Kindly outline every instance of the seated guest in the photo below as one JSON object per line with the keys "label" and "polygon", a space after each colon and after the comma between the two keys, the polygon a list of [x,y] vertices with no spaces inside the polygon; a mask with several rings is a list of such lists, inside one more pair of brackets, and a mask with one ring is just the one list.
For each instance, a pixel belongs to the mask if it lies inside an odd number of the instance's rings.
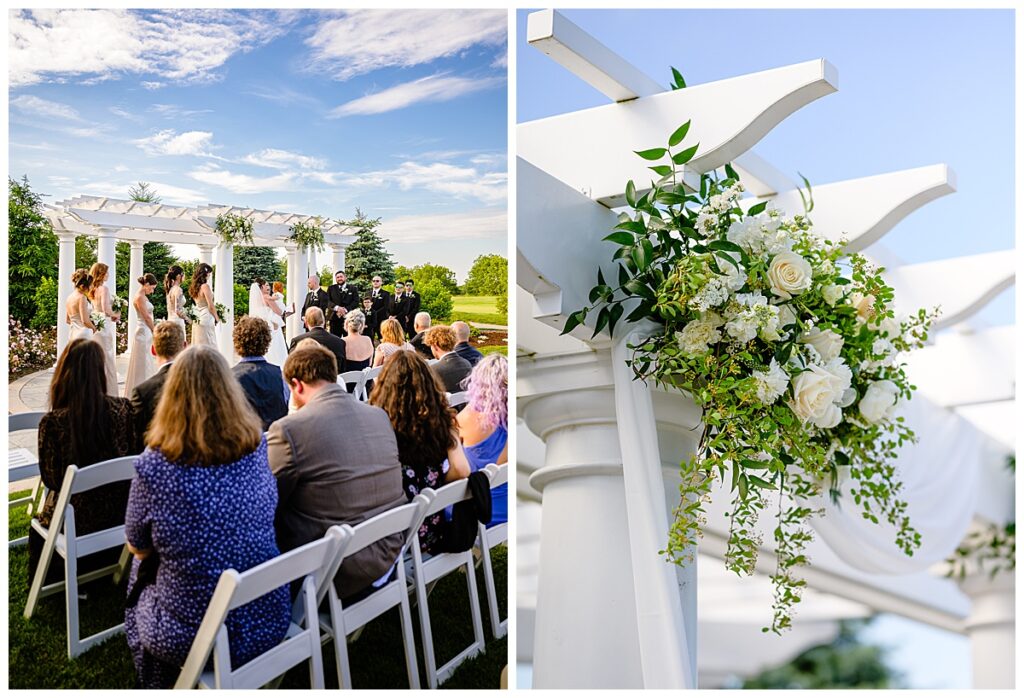
{"label": "seated guest", "polygon": [[459,392],[461,383],[470,373],[472,368],[467,360],[454,353],[455,342],[455,334],[449,326],[435,326],[426,331],[423,342],[432,350],[433,356],[438,362],[430,366],[443,385],[445,391],[452,393]]}
{"label": "seated guest", "polygon": [[251,316],[243,316],[234,327],[233,336],[234,351],[241,358],[232,370],[248,401],[259,417],[264,431],[274,421],[287,415],[289,392],[282,378],[281,367],[270,363],[264,358],[271,342],[271,330],[269,324],[263,319]]}
{"label": "seated guest", "polygon": [[[273,518],[278,495],[267,461],[267,447],[257,418],[221,354],[211,346],[194,346],[181,353],[170,370],[146,441],[148,448],[138,458],[124,525],[129,548],[134,555],[128,593],[138,595],[136,604],[125,609],[125,631],[136,669],[138,685],[147,689],[172,687],[192,644],[221,573],[227,568],[244,571],[280,555],[274,539]],[[226,621],[232,666],[238,667],[279,643],[289,628],[291,609],[289,589],[286,585],[229,613]],[[136,591],[141,564],[148,570],[155,561],[159,573],[142,576],[152,582]]]}
{"label": "seated guest", "polygon": [[[388,414],[397,442],[405,497],[410,500],[424,488],[439,488],[449,482],[468,477],[470,467],[459,438],[454,412],[448,405],[444,392],[425,361],[414,352],[397,351],[386,363],[369,398],[369,403],[382,408]],[[424,521],[425,530],[421,527],[421,550],[429,553],[439,550],[442,511]]]}
{"label": "seated guest", "polygon": [[450,325],[456,337],[456,344],[454,352],[469,362],[471,366],[475,366],[485,356],[479,351],[470,345],[469,341],[471,333],[469,325],[462,321],[456,321]]}
{"label": "seated guest", "polygon": [[[356,400],[337,384],[337,368],[333,355],[321,346],[296,348],[285,363],[284,374],[299,410],[272,424],[268,434],[270,467],[276,477],[279,496],[275,523],[278,543],[285,552],[322,537],[332,525],[344,523],[355,525],[404,502],[398,448],[386,412]],[[404,539],[397,533],[345,558],[334,582],[343,601],[369,589],[375,581],[383,583],[397,558]]]}
{"label": "seated guest", "polygon": [[360,310],[353,310],[346,315],[344,327],[347,333],[345,344],[346,358],[346,371],[361,370],[369,367],[373,356],[374,350],[372,339],[363,333],[366,326],[366,317]]}
{"label": "seated guest", "polygon": [[395,318],[390,318],[382,322],[380,329],[381,340],[376,349],[372,365],[375,367],[383,365],[385,360],[400,350],[406,350],[413,351],[413,347],[406,341],[403,327]]}
{"label": "seated guest", "polygon": [[334,354],[337,364],[339,373],[348,370],[346,362],[346,340],[329,332],[325,328],[325,314],[317,307],[312,307],[307,310],[304,319],[309,330],[305,333],[298,335],[291,340],[289,347],[289,353],[295,349],[299,343],[305,339],[311,339],[325,347]]}
{"label": "seated guest", "polygon": [[[466,382],[468,402],[457,418],[461,440],[468,460],[473,471],[479,470],[491,463],[500,464],[507,463],[508,437],[507,425],[508,413],[508,365],[506,357],[500,354],[491,354],[477,364]],[[507,522],[507,483],[492,490],[492,518],[489,525]]]}
{"label": "seated guest", "polygon": [[[108,396],[104,348],[97,342],[83,337],[70,342],[56,363],[49,393],[49,410],[40,420],[38,431],[38,449],[40,477],[47,490],[45,501],[37,516],[42,524],[49,526],[68,466],[74,464],[80,468],[118,457],[132,455],[137,445],[135,420],[129,399]],[[129,483],[121,482],[72,496],[70,502],[74,509],[78,536],[123,524]],[[29,533],[29,576],[34,575],[43,549],[44,539],[32,528]],[[63,580],[63,566],[56,556],[50,566],[46,582]],[[98,560],[79,563],[79,574],[103,566]]]}
{"label": "seated guest", "polygon": [[423,345],[424,332],[431,326],[431,319],[429,313],[422,311],[417,313],[414,319],[414,327],[416,334],[409,342],[417,352],[426,359],[431,360],[433,356],[429,348]]}
{"label": "seated guest", "polygon": [[183,325],[172,321],[162,321],[157,324],[153,334],[152,353],[156,358],[157,370],[153,376],[135,387],[132,393],[131,401],[136,421],[137,453],[144,449],[144,437],[154,414],[170,368],[175,357],[184,349],[185,337]]}

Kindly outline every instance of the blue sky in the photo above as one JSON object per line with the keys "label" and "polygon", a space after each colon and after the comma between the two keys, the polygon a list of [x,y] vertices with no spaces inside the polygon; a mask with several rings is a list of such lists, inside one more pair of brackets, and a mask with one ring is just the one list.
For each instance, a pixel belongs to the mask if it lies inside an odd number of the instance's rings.
{"label": "blue sky", "polygon": [[[670,65],[680,69],[690,86],[818,58],[827,58],[839,71],[839,91],[798,110],[757,144],[758,153],[787,174],[803,173],[814,183],[826,183],[945,162],[956,172],[958,191],[912,213],[884,238],[884,244],[908,263],[1014,248],[1014,19],[1012,11],[760,10],[561,10],[563,15],[663,85],[670,83]],[[887,659],[915,687],[970,688],[970,652],[967,638],[885,614],[865,632],[865,639],[888,648]],[[517,122],[521,122],[606,104],[608,99],[526,43],[526,10],[517,13]],[[1013,289],[986,306],[979,317],[990,324],[1014,323]],[[520,668],[520,680],[529,680],[529,669]]]}
{"label": "blue sky", "polygon": [[139,180],[153,182],[167,204],[221,203],[349,219],[358,205],[370,216],[380,216],[396,262],[411,265],[430,261],[452,267],[462,280],[477,254],[506,253],[507,123],[507,15],[504,10],[360,11],[225,11],[34,10],[10,13],[10,172],[16,177],[27,174],[33,187],[53,201],[80,194],[126,198],[128,186]]}
{"label": "blue sky", "polygon": [[[782,122],[757,145],[757,153],[794,178],[799,170],[815,184],[837,181],[945,162],[956,172],[958,192],[930,203],[909,216],[884,238],[884,243],[908,263],[1014,248],[1014,52],[1012,10],[670,10],[666,11],[566,10],[562,14],[663,85],[670,83],[670,65],[679,69],[691,85],[825,57],[839,70],[839,91],[809,104]],[[526,10],[517,16],[517,120],[521,122],[608,103],[608,99],[525,42]],[[1014,322],[1013,291],[1006,291],[982,312],[981,318],[994,325]]]}

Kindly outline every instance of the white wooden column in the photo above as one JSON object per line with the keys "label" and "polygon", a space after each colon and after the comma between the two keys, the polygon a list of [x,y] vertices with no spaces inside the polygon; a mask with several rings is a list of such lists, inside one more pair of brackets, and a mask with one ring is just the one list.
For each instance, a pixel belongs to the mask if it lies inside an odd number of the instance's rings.
{"label": "white wooden column", "polygon": [[[641,623],[634,572],[627,487],[623,475],[623,449],[636,450],[637,443],[621,444],[611,354],[606,350],[521,360],[518,367],[519,411],[531,431],[545,442],[545,463],[530,477],[530,485],[542,494],[542,508],[536,622],[534,637],[534,688],[638,688],[669,685],[684,688],[691,656],[674,656],[674,666],[659,668],[641,641]],[[676,457],[692,449],[693,423],[700,418],[695,406],[686,397],[658,392],[652,395],[657,420],[660,451]],[[680,597],[686,617],[695,618],[695,597],[681,586]],[[639,554],[657,554],[657,549]]]}
{"label": "white wooden column", "polygon": [[122,312],[128,314],[128,323],[127,328],[129,340],[127,344],[128,348],[126,353],[131,353],[134,342],[130,339],[134,337],[138,322],[136,315],[131,306],[131,302],[140,285],[137,280],[144,272],[143,263],[144,241],[130,240],[130,267],[127,299],[129,304]]}
{"label": "white wooden column", "polygon": [[[108,275],[105,284],[112,300],[116,293],[116,240],[112,231],[100,228],[97,236],[98,240],[97,251],[97,261],[108,266]],[[115,354],[117,345],[117,328],[116,323],[112,323],[112,332],[114,340]]]}
{"label": "white wooden column", "polygon": [[216,331],[218,347],[222,354],[230,361],[234,360],[233,337],[234,316],[233,307],[233,244],[229,242],[221,242],[215,249],[215,259],[217,273],[214,280],[214,297],[215,303],[223,304],[229,311],[218,325]]}
{"label": "white wooden column", "polygon": [[65,305],[74,288],[71,278],[75,270],[75,241],[76,237],[75,233],[62,232],[57,234],[59,251],[58,258],[58,303],[56,323],[57,329],[57,357],[59,358],[67,344],[70,332],[70,327],[66,322],[66,312]]}
{"label": "white wooden column", "polygon": [[287,252],[286,301],[288,305],[295,303],[297,312],[286,320],[286,335],[288,342],[302,332],[302,320],[298,312],[301,308],[300,299],[304,298],[306,280],[308,275],[309,251],[307,247],[300,247],[292,243],[285,244]]}
{"label": "white wooden column", "polygon": [[[199,259],[200,263],[204,263],[214,266],[214,254],[215,246],[207,244],[198,244],[199,252]],[[212,289],[214,282],[214,276],[212,273],[208,280]],[[183,280],[183,286],[187,289],[191,279]]]}
{"label": "white wooden column", "polygon": [[346,253],[347,245],[332,243],[330,247],[332,255],[332,266],[331,270],[332,278],[339,271],[345,271]]}
{"label": "white wooden column", "polygon": [[972,686],[977,689],[1013,689],[1015,685],[1015,618],[1014,573],[1000,573],[993,577],[987,572],[978,570],[968,575],[959,584],[960,588],[972,601],[971,611],[965,623],[966,633],[971,642],[972,666]]}

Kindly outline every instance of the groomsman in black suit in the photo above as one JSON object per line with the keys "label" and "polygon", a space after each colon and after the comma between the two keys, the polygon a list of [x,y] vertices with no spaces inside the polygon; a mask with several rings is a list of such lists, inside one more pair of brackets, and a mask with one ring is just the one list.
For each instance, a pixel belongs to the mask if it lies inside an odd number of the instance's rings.
{"label": "groomsman in black suit", "polygon": [[421,297],[419,293],[414,290],[414,280],[408,279],[405,284],[405,294],[408,300],[405,308],[404,319],[400,319],[407,336],[411,339],[416,333],[414,322],[415,316],[420,311],[421,303]]}
{"label": "groomsman in black suit", "polygon": [[405,293],[405,286],[399,279],[395,284],[395,290],[390,307],[389,314],[391,319],[396,319],[405,330],[407,311],[411,301],[411,296]]}
{"label": "groomsman in black suit", "polygon": [[370,312],[367,318],[367,324],[369,328],[369,335],[375,340],[379,340],[380,325],[387,319],[391,311],[392,297],[390,293],[382,287],[382,277],[378,274],[372,278],[372,288],[370,297],[371,301]]}
{"label": "groomsman in black suit", "polygon": [[304,328],[308,331],[309,328],[305,325],[305,314],[309,307],[317,307],[326,313],[329,301],[328,294],[321,289],[318,276],[310,276],[307,281],[307,286],[309,291],[306,295],[301,311],[301,317],[303,318]]}
{"label": "groomsman in black suit", "polygon": [[327,309],[330,333],[339,337],[344,336],[344,316],[351,310],[361,307],[359,292],[353,287],[349,287],[346,282],[346,276],[344,271],[340,270],[335,273],[335,284],[328,288],[328,302]]}

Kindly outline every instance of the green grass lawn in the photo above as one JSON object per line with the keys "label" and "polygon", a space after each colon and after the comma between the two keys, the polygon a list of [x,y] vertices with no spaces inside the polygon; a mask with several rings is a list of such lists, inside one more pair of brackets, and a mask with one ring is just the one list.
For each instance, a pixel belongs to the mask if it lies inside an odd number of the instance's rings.
{"label": "green grass lawn", "polygon": [[453,296],[454,306],[451,321],[460,320],[467,322],[475,322],[487,324],[508,325],[507,315],[497,311],[497,296]]}
{"label": "green grass lawn", "polygon": [[508,346],[484,346],[482,347],[478,347],[479,351],[486,356],[487,355],[493,353],[499,353],[507,357],[508,355]]}
{"label": "green grass lawn", "polygon": [[[74,660],[66,659],[66,626],[63,594],[44,597],[30,621],[22,616],[28,593],[27,548],[23,546],[9,551],[9,685],[11,689],[48,688],[131,688],[134,683],[134,667],[123,635],[111,639]],[[368,624],[359,639],[348,646],[354,688],[408,688],[397,608]],[[431,624],[439,666],[471,643],[472,633],[465,576],[456,572],[440,580],[430,595]],[[477,582],[484,627],[485,653],[463,663],[441,688],[497,689],[502,668],[508,663],[507,636],[496,641],[491,634],[481,568],[477,568]],[[88,592],[88,599],[80,604],[83,637],[123,621],[125,589],[106,578],[81,587]],[[507,549],[503,545],[492,552],[500,615],[507,618]],[[285,675],[282,688],[309,688],[308,665],[304,662]],[[324,669],[327,688],[337,688],[333,644],[324,645]],[[10,537],[25,535],[29,521],[22,507],[10,512]],[[416,608],[412,610],[422,686],[426,687]]]}

